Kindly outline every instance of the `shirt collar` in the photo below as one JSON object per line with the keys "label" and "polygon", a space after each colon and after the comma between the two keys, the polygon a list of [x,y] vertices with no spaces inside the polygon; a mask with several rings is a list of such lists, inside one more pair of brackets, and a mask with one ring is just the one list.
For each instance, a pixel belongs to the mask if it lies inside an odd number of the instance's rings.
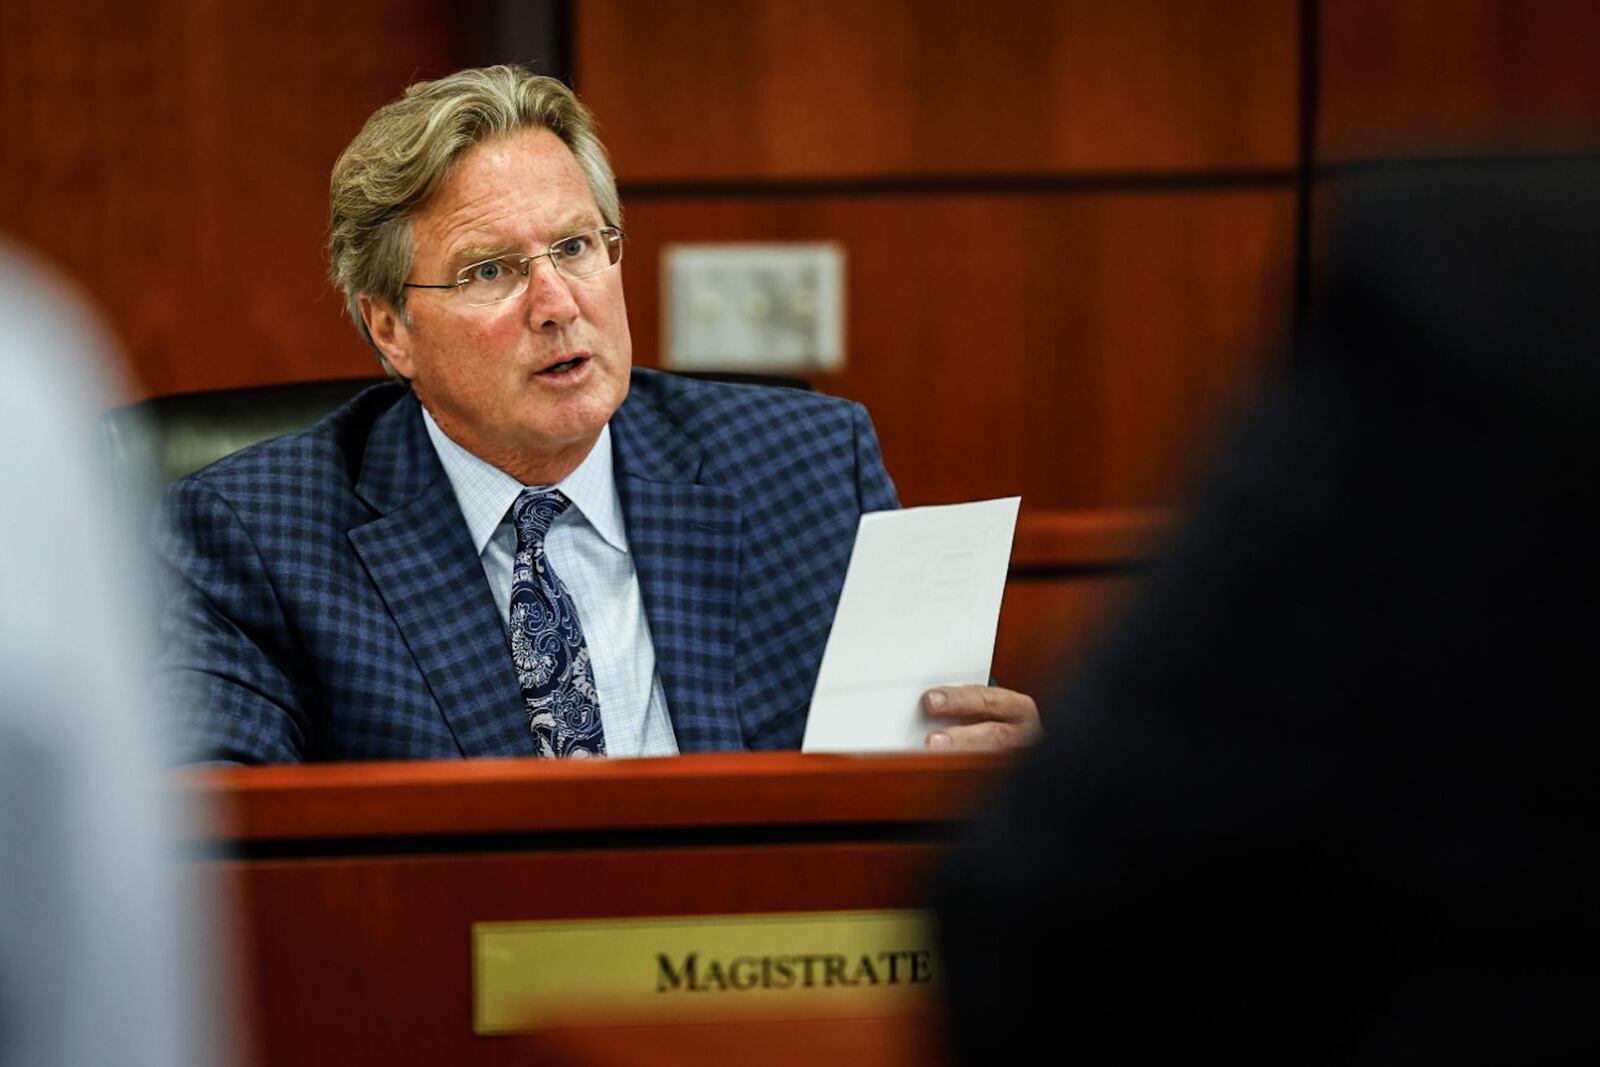
{"label": "shirt collar", "polygon": [[[465,449],[439,428],[425,407],[421,409],[427,433],[451,483],[477,552],[481,554],[524,487],[520,481]],[[590,452],[573,472],[552,487],[562,492],[572,503],[572,508],[612,547],[623,552],[629,551],[618,494],[615,486],[609,424],[605,425]]]}

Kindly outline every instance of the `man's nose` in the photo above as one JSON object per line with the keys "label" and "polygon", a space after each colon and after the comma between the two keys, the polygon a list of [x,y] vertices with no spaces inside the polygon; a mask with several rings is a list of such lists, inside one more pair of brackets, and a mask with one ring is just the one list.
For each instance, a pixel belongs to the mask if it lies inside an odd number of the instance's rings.
{"label": "man's nose", "polygon": [[527,298],[529,316],[536,328],[551,326],[564,326],[576,320],[580,312],[572,287],[572,282],[558,271],[547,256],[530,262]]}

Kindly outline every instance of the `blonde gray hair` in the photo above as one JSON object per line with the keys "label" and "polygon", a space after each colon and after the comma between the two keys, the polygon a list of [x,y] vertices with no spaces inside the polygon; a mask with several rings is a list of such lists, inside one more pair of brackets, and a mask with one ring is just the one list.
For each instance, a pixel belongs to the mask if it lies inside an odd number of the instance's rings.
{"label": "blonde gray hair", "polygon": [[464,153],[479,142],[527,128],[551,130],[568,146],[585,176],[606,226],[621,226],[621,208],[613,173],[591,114],[564,83],[515,66],[501,65],[463,70],[437,80],[415,83],[398,99],[373,114],[334,165],[330,186],[330,271],[333,282],[344,292],[350,317],[389,374],[399,377],[370,337],[360,311],[359,298],[362,293],[383,301],[406,316],[405,288],[414,253],[410,224],[411,215],[426,203]]}

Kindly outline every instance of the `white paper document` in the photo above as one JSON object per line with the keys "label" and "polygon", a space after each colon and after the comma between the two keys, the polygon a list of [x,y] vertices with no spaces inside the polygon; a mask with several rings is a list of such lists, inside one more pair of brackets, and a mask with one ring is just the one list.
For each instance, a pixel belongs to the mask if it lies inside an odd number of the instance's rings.
{"label": "white paper document", "polygon": [[926,734],[941,725],[921,712],[920,696],[932,686],[988,683],[998,622],[1020,497],[871,513],[862,517],[812,699],[802,752],[904,751],[923,748]]}

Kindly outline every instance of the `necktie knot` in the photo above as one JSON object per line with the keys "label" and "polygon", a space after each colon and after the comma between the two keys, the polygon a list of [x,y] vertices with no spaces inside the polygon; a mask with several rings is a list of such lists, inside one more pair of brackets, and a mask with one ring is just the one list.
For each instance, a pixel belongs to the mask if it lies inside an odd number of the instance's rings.
{"label": "necktie knot", "polygon": [[554,521],[571,503],[560,491],[552,489],[524,489],[512,506],[512,514],[520,544],[526,546],[541,544]]}

